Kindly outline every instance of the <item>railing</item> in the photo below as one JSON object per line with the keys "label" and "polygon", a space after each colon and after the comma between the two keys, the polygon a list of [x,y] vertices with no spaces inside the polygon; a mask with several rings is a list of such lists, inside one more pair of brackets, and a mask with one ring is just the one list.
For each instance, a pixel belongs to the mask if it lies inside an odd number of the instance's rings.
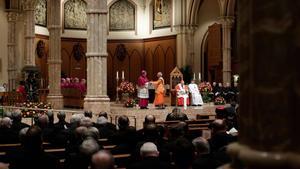
{"label": "railing", "polygon": [[[51,109],[33,108],[22,107],[10,106],[0,106],[0,117],[2,117],[3,119],[4,113],[5,112],[12,112],[16,110],[37,111],[45,111],[43,112],[52,111],[53,113],[58,112],[62,112],[74,114],[80,114],[84,113],[84,110],[75,110],[57,109]],[[108,117],[111,123],[113,123],[114,122],[117,126],[118,117],[120,116],[116,115],[117,116],[108,115]],[[127,116],[130,120],[133,119],[134,121],[134,126],[135,128],[137,124],[137,120],[135,116]],[[33,117],[25,117],[27,118],[31,118],[31,124],[33,124]]]}

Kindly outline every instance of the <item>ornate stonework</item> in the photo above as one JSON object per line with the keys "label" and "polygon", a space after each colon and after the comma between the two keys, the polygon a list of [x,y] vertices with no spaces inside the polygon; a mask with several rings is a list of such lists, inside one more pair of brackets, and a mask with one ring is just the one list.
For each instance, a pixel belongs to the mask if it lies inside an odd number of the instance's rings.
{"label": "ornate stonework", "polygon": [[170,27],[171,25],[171,21],[172,1],[170,0],[156,0],[153,2],[155,2],[153,6],[153,29],[163,28],[166,27]]}
{"label": "ornate stonework", "polygon": [[64,7],[64,28],[67,29],[87,29],[87,17],[86,13],[87,7],[87,3],[83,0],[69,0],[65,2]]}
{"label": "ornate stonework", "polygon": [[35,7],[35,23],[36,25],[45,26],[47,25],[47,0],[38,0]]}
{"label": "ornate stonework", "polygon": [[110,6],[109,13],[109,27],[111,31],[126,30],[135,30],[135,6],[130,2],[126,0],[119,0]]}

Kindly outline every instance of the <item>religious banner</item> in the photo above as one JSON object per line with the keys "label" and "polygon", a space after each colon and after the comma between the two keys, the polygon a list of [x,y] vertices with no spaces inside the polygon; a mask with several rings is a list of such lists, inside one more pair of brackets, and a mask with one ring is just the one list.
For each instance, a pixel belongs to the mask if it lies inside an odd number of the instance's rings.
{"label": "religious banner", "polygon": [[46,27],[47,23],[47,0],[38,0],[35,7],[35,24],[37,25]]}
{"label": "religious banner", "polygon": [[69,0],[65,2],[64,7],[64,28],[67,29],[87,29],[87,13],[86,15],[87,3],[83,0]]}
{"label": "religious banner", "polygon": [[172,4],[171,0],[156,0],[154,1],[153,12],[153,29],[163,28],[166,27],[170,27],[171,25],[171,18]]}
{"label": "religious banner", "polygon": [[110,31],[133,30],[135,30],[135,6],[130,2],[126,0],[119,0],[112,4],[109,9],[109,27]]}

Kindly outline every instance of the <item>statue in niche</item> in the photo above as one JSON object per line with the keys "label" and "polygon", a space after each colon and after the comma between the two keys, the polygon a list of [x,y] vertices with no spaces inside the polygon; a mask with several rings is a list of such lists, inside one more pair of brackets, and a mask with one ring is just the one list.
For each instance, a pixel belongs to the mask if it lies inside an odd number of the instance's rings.
{"label": "statue in niche", "polygon": [[155,8],[157,13],[162,14],[162,0],[155,0]]}
{"label": "statue in niche", "polygon": [[124,61],[124,60],[126,57],[127,52],[124,44],[119,44],[116,49],[116,56],[120,61]]}
{"label": "statue in niche", "polygon": [[79,62],[84,55],[84,50],[80,43],[76,43],[73,47],[73,56],[75,60]]}
{"label": "statue in niche", "polygon": [[38,92],[39,84],[37,79],[36,76],[38,75],[32,72],[31,71],[28,75],[28,76],[25,82],[25,88],[27,95],[27,101],[30,102],[38,102]]}
{"label": "statue in niche", "polygon": [[37,44],[36,51],[38,58],[42,58],[45,54],[45,43],[41,40],[39,40]]}

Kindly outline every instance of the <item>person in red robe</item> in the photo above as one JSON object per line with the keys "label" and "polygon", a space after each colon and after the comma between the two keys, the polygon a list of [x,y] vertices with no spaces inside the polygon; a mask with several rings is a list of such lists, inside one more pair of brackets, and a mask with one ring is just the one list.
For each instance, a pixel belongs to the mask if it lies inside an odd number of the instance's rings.
{"label": "person in red robe", "polygon": [[144,69],[141,73],[141,74],[138,79],[138,91],[139,103],[139,107],[142,109],[148,109],[147,106],[148,108],[148,104],[149,94],[148,87],[149,81],[147,77],[147,73]]}
{"label": "person in red robe", "polygon": [[19,84],[19,85],[16,91],[21,94],[22,98],[21,97],[21,102],[27,101],[26,100],[26,94],[27,96],[25,88],[25,82],[24,81],[20,81]]}

